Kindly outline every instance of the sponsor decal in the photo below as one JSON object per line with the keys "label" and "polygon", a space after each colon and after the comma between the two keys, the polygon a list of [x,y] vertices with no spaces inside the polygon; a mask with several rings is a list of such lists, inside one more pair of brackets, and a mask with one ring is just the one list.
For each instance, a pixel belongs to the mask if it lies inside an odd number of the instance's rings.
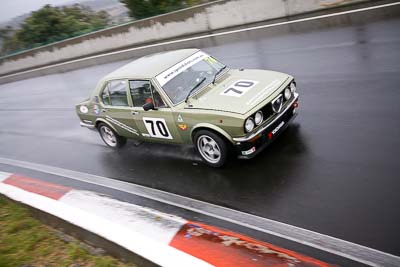
{"label": "sponsor decal", "polygon": [[106,120],[116,125],[125,130],[138,136],[139,136],[138,131],[134,129],[125,124],[124,124],[121,122],[115,119],[114,119],[107,115],[106,118]]}
{"label": "sponsor decal", "polygon": [[181,130],[186,131],[188,127],[187,128],[187,124],[178,124],[178,126]]}
{"label": "sponsor decal", "polygon": [[217,63],[218,61],[217,60],[210,56],[204,59],[204,60],[210,63],[211,64]]}
{"label": "sponsor decal", "polygon": [[196,222],[189,222],[180,228],[177,234],[170,243],[170,246],[205,261],[213,266],[250,266],[254,267],[267,266],[283,266],[298,267],[302,266],[317,267],[332,267],[334,266],[306,256],[301,255],[295,252],[275,246],[269,243],[263,242],[232,232],[215,227]]}
{"label": "sponsor decal", "polygon": [[272,138],[282,127],[285,123],[283,120],[274,130],[269,133],[268,134],[268,138],[271,139],[272,139]]}
{"label": "sponsor decal", "polygon": [[171,135],[166,123],[165,119],[161,118],[155,118],[143,117],[143,121],[148,132],[150,136],[151,137],[156,138],[169,139],[173,139],[172,135]]}
{"label": "sponsor decal", "polygon": [[236,81],[221,92],[220,95],[236,97],[241,97],[247,92],[251,89],[257,84],[259,83],[258,81],[250,80],[240,80]]}
{"label": "sponsor decal", "polygon": [[156,76],[156,78],[160,85],[162,86],[190,67],[202,60],[209,57],[209,55],[208,55],[203,52],[199,51],[191,56],[176,64],[160,74]]}
{"label": "sponsor decal", "polygon": [[179,113],[177,120],[177,121],[183,123],[181,122],[185,122],[184,121],[181,115]]}
{"label": "sponsor decal", "polygon": [[249,155],[255,152],[256,150],[255,146],[254,148],[253,146],[251,149],[244,151],[241,152],[243,156],[244,155]]}
{"label": "sponsor decal", "polygon": [[98,105],[94,105],[93,108],[93,112],[95,115],[99,115],[100,113],[100,107]]}
{"label": "sponsor decal", "polygon": [[89,110],[88,110],[87,106],[82,105],[81,107],[80,105],[80,112],[85,114],[88,113]]}

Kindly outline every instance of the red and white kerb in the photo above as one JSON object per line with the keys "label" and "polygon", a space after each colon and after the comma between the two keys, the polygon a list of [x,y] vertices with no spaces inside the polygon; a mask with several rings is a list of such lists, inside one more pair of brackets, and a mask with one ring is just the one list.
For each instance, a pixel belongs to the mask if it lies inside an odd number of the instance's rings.
{"label": "red and white kerb", "polygon": [[176,216],[133,204],[124,202],[93,192],[80,190],[19,175],[0,172],[0,193],[10,198],[46,212],[94,233],[119,245],[161,266],[219,266],[223,267],[246,266],[301,266],[314,267],[331,265],[304,255],[230,231],[202,223],[189,221]]}

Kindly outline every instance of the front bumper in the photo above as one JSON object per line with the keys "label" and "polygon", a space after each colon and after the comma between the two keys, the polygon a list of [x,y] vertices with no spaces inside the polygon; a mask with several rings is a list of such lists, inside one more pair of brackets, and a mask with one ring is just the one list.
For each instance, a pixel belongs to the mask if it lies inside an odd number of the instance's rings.
{"label": "front bumper", "polygon": [[296,94],[294,98],[291,102],[286,105],[285,109],[268,124],[262,127],[254,133],[247,136],[233,139],[235,142],[235,148],[240,159],[249,159],[254,157],[275,140],[277,136],[284,131],[293,119],[297,116],[298,94]]}

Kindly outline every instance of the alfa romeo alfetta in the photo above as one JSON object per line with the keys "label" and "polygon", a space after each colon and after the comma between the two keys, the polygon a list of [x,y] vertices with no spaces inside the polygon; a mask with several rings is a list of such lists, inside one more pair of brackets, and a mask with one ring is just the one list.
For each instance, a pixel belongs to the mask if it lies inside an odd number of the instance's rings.
{"label": "alfa romeo alfetta", "polygon": [[213,57],[198,49],[184,49],[154,54],[140,58],[118,69],[101,79],[89,99],[75,106],[82,126],[98,130],[105,144],[112,148],[120,148],[125,144],[127,139],[135,139],[141,141],[181,144],[194,144],[198,153],[206,164],[215,167],[220,167],[226,163],[229,155],[234,153],[240,158],[252,158],[273,141],[278,134],[283,131],[290,122],[297,115],[298,95],[293,77],[287,74],[266,70],[231,69]]}

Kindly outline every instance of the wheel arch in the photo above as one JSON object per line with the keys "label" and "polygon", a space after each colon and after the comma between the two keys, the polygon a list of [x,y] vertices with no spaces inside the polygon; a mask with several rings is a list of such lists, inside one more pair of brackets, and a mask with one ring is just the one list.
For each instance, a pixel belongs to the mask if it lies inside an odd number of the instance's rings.
{"label": "wheel arch", "polygon": [[111,128],[119,135],[120,135],[120,134],[116,128],[109,122],[106,120],[102,118],[100,118],[96,120],[95,125],[96,129],[98,129],[98,125],[101,123],[103,123],[107,125]]}
{"label": "wheel arch", "polygon": [[206,130],[211,131],[221,136],[232,144],[234,144],[234,142],[231,136],[225,131],[219,127],[215,125],[207,123],[199,123],[194,126],[191,131],[190,136],[192,143],[194,143],[194,136],[197,131],[202,130]]}

